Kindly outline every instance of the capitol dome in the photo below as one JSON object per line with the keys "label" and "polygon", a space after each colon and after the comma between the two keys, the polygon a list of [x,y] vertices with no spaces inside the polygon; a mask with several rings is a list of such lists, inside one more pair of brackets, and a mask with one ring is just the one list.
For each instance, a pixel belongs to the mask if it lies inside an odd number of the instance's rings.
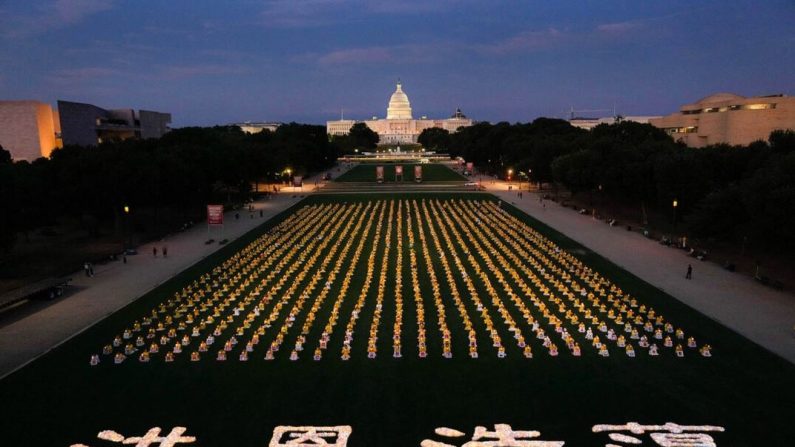
{"label": "capitol dome", "polygon": [[391,96],[388,107],[386,119],[412,119],[411,107],[407,95],[402,90],[401,82],[398,82],[395,91]]}

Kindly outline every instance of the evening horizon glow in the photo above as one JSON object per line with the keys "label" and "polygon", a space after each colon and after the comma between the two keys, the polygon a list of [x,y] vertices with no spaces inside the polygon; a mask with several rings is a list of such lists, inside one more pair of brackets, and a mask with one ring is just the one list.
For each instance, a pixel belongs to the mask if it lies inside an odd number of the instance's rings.
{"label": "evening horizon glow", "polygon": [[128,2],[109,0],[56,0],[21,4],[0,1],[0,30],[4,44],[0,49],[0,100],[29,99],[55,104],[58,99],[96,104],[104,108],[135,108],[173,113],[173,127],[252,121],[294,121],[320,124],[339,117],[342,108],[350,119],[382,118],[398,77],[402,80],[416,117],[446,118],[458,107],[475,120],[522,122],[541,116],[565,118],[569,109],[608,109],[584,115],[608,116],[613,107],[622,115],[662,115],[676,111],[681,105],[720,91],[745,95],[791,94],[795,74],[795,6],[789,1],[673,2],[646,4],[624,1],[572,6],[540,2],[494,4],[474,1],[402,2],[317,0],[299,1],[243,1],[220,5],[209,0],[152,4],[136,9]]}

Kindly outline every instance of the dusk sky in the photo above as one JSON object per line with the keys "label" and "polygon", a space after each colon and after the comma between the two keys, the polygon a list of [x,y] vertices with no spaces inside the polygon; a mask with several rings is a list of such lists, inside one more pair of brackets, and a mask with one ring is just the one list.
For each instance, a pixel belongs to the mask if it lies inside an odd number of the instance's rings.
{"label": "dusk sky", "polygon": [[[338,118],[343,107],[347,118],[383,117],[397,78],[401,78],[416,117],[446,118],[457,106],[476,121],[529,121],[539,116],[565,117],[568,109],[616,109],[623,115],[666,114],[711,93],[726,91],[744,95],[795,94],[795,0],[736,1],[466,1],[427,0],[359,1],[325,0],[246,1],[191,0],[183,1],[64,0],[46,1],[0,1],[0,99],[34,99],[54,104],[59,99],[91,103],[106,108],[148,109],[173,113],[173,127],[221,124],[239,121],[294,121],[316,123]],[[610,115],[609,111],[584,115]]]}

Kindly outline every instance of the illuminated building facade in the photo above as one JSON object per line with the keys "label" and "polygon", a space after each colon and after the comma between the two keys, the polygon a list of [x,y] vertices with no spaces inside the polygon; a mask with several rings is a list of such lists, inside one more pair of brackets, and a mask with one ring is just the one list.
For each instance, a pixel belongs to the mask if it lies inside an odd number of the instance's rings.
{"label": "illuminated building facade", "polygon": [[275,132],[276,130],[283,123],[273,122],[253,122],[247,121],[245,122],[232,124],[238,127],[244,132],[248,134],[254,134],[267,130],[271,132]]}
{"label": "illuminated building facade", "polygon": [[30,100],[20,101],[0,101],[0,145],[11,153],[12,159],[32,161],[42,157],[48,157],[53,150],[68,145],[95,146],[103,142],[124,140],[132,138],[139,139],[159,138],[170,130],[171,114],[142,110],[137,111],[129,109],[106,110],[90,104],[60,101],[56,112],[49,104]]}
{"label": "illuminated building facade", "polygon": [[32,161],[41,157],[48,157],[53,149],[61,147],[59,120],[57,114],[50,105],[36,101],[22,100],[24,101],[0,101],[0,145],[11,154],[12,159]]}
{"label": "illuminated building facade", "polygon": [[465,116],[459,108],[449,119],[428,119],[424,117],[417,119],[413,118],[411,105],[407,95],[402,89],[402,84],[398,83],[395,91],[391,96],[388,106],[386,118],[381,120],[376,117],[370,120],[361,121],[341,119],[327,122],[327,134],[332,135],[344,135],[348,133],[353,125],[359,122],[364,122],[368,127],[379,135],[379,144],[409,144],[416,143],[419,136],[423,130],[430,128],[441,128],[454,133],[461,127],[471,126],[473,121]]}
{"label": "illuminated building facade", "polygon": [[649,120],[650,124],[665,130],[676,140],[684,143],[690,147],[702,147],[713,144],[724,143],[735,145],[745,145],[758,140],[767,140],[773,130],[795,129],[795,98],[781,95],[745,97],[729,93],[719,93],[704,98],[695,103],[682,106],[678,112],[659,118]]}
{"label": "illuminated building facade", "polygon": [[578,117],[570,119],[569,122],[573,127],[575,127],[587,130],[591,130],[597,126],[603,124],[611,125],[621,121],[626,121],[647,124],[653,119],[660,118],[660,116],[620,116],[622,117],[610,116],[612,117],[592,118],[582,118]]}

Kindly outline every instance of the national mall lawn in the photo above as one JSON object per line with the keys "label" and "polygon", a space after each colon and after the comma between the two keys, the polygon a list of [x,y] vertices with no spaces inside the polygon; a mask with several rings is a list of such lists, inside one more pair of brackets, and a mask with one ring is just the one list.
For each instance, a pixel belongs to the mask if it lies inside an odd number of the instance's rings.
{"label": "national mall lawn", "polygon": [[[352,425],[351,446],[419,446],[424,439],[458,443],[433,434],[436,427],[451,427],[471,435],[474,427],[505,423],[517,430],[540,430],[539,440],[565,441],[567,446],[604,446],[610,439],[590,429],[597,424],[651,424],[716,425],[727,431],[713,434],[718,446],[790,446],[795,402],[795,367],[491,195],[480,193],[385,193],[311,196],[0,382],[2,446],[113,445],[95,438],[102,429],[140,436],[152,427],[184,426],[199,446],[267,446],[276,425]],[[685,332],[685,340],[655,324],[651,333],[625,314],[629,311],[651,321],[660,316]],[[660,348],[660,356],[653,356],[615,322],[619,316]],[[592,322],[599,319],[638,349],[632,358]],[[693,336],[699,348],[685,348],[683,359],[653,336],[658,328],[677,345]],[[603,356],[574,322],[586,324],[609,348],[609,356]],[[190,340],[172,362],[165,362],[165,352],[186,336]],[[354,168],[339,180],[371,181],[370,172]],[[218,328],[217,340],[193,362],[189,357]],[[578,356],[550,322],[556,320],[581,350]],[[259,327],[263,334],[244,362],[239,357]],[[216,359],[232,335],[237,339],[224,362]],[[556,346],[556,356],[531,322],[536,321]],[[113,359],[129,344],[136,347],[119,365]],[[161,349],[140,362],[151,343]],[[517,343],[517,328],[532,353]],[[433,176],[434,165],[423,165],[423,175]],[[705,344],[711,345],[711,358],[700,353]],[[91,355],[99,355],[100,365],[89,366]],[[406,164],[403,172],[413,176],[413,166]],[[474,336],[478,358],[471,356]],[[313,360],[322,343],[321,359]],[[101,354],[109,344],[113,354]],[[368,359],[374,345],[378,355]]]}

